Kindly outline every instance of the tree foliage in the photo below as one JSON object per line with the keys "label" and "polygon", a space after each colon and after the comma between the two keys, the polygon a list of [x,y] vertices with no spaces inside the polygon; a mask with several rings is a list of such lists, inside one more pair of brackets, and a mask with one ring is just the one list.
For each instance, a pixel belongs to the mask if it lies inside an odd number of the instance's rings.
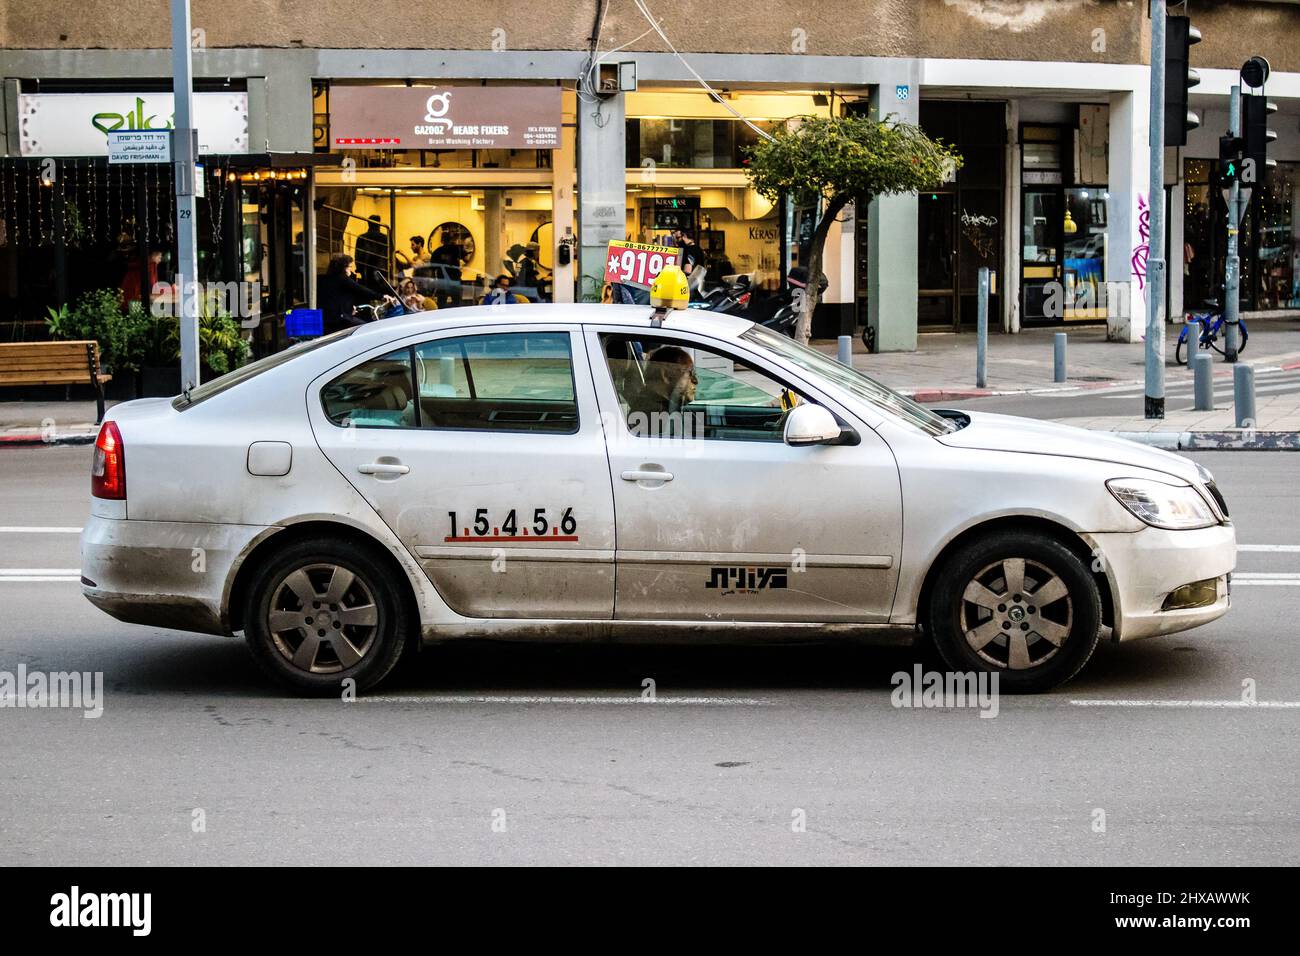
{"label": "tree foliage", "polygon": [[890,117],[880,120],[860,116],[818,117],[800,117],[774,131],[772,140],[762,140],[750,150],[748,174],[754,189],[774,204],[787,194],[803,204],[820,198],[825,206],[814,233],[808,267],[811,282],[799,320],[798,338],[807,341],[812,313],[820,297],[816,277],[820,275],[825,239],[832,221],[849,201],[867,202],[878,196],[922,191],[937,186],[962,164],[961,157],[952,146],[929,137],[916,125],[899,122]]}

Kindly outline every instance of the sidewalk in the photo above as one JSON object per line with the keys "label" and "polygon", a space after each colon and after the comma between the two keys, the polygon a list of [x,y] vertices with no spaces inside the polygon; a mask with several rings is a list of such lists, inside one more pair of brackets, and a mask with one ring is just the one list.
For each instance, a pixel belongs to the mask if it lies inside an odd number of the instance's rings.
{"label": "sidewalk", "polygon": [[[1067,327],[1029,329],[1014,335],[990,332],[986,365],[986,387],[975,387],[976,337],[973,332],[920,333],[916,352],[868,353],[859,337],[854,338],[854,366],[877,380],[922,402],[1004,395],[1051,393],[1064,394],[1085,389],[1143,383],[1146,345],[1107,342],[1101,326]],[[1249,344],[1240,357],[1245,364],[1268,367],[1300,367],[1300,317],[1293,319],[1255,320],[1249,323]],[[1174,362],[1177,325],[1166,331],[1166,382],[1192,377],[1189,369]],[[1053,383],[1054,333],[1067,332],[1067,383]],[[838,344],[832,340],[815,340],[812,346],[835,356]],[[1216,361],[1216,374],[1223,369]]]}
{"label": "sidewalk", "polygon": [[[1103,327],[1032,329],[1016,335],[990,334],[987,358],[987,386],[975,388],[975,336],[970,333],[921,333],[916,353],[869,354],[855,338],[854,367],[926,404],[998,396],[1045,396],[1061,398],[1130,394],[1139,408],[1145,384],[1145,345],[1107,342]],[[1168,405],[1165,419],[1150,420],[1138,415],[1101,415],[1081,407],[1077,414],[1057,414],[1050,419],[1083,428],[1116,433],[1128,438],[1172,450],[1209,449],[1300,450],[1300,379],[1300,349],[1300,319],[1267,319],[1249,321],[1249,341],[1240,363],[1254,367],[1257,376],[1256,415],[1252,428],[1237,428],[1231,398],[1217,397],[1214,411],[1190,411],[1193,375],[1190,369],[1173,362],[1178,327],[1166,332],[1165,382]],[[1066,383],[1053,383],[1053,344],[1055,331],[1068,332]],[[1214,377],[1216,392],[1231,388],[1233,371],[1215,354]],[[813,345],[829,355],[836,352],[837,342],[819,341]],[[1277,381],[1297,382],[1293,392]]]}

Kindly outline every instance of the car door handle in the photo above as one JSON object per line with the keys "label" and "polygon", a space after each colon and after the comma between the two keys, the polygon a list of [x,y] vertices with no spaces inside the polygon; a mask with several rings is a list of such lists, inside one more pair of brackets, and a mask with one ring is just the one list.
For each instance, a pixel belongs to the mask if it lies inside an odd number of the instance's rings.
{"label": "car door handle", "polygon": [[629,470],[621,473],[621,478],[626,481],[657,481],[664,482],[673,480],[673,474],[666,471],[656,470]]}
{"label": "car door handle", "polygon": [[409,466],[402,464],[386,462],[374,462],[360,465],[357,470],[362,474],[373,475],[388,475],[395,476],[408,474],[410,470]]}

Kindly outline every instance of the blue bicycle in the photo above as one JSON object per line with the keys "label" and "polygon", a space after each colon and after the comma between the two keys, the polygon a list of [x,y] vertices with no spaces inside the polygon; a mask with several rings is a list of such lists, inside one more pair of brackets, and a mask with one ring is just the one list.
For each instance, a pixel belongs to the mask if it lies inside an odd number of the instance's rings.
{"label": "blue bicycle", "polygon": [[[1177,364],[1186,366],[1188,359],[1186,354],[1190,323],[1199,323],[1200,332],[1199,341],[1199,348],[1210,348],[1222,355],[1225,351],[1219,341],[1220,332],[1224,330],[1225,320],[1219,309],[1219,303],[1214,300],[1206,300],[1206,311],[1188,313],[1185,323],[1178,337],[1175,356]],[[1245,320],[1238,320],[1239,338],[1237,349],[1238,353],[1244,351],[1248,338],[1248,332]]]}

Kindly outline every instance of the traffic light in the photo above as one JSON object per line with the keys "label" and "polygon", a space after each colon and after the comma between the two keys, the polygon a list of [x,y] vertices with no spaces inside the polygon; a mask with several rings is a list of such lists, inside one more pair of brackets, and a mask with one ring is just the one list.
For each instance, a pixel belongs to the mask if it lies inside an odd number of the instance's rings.
{"label": "traffic light", "polygon": [[1222,188],[1231,188],[1232,184],[1239,180],[1243,138],[1229,135],[1222,135],[1219,141],[1219,159],[1217,169],[1217,175],[1218,185]]}
{"label": "traffic light", "polygon": [[1188,89],[1200,83],[1199,75],[1190,66],[1190,46],[1201,41],[1201,35],[1186,16],[1166,16],[1164,142],[1165,146],[1184,146],[1187,142],[1187,132],[1200,126],[1200,117],[1188,109]]}
{"label": "traffic light", "polygon": [[1269,102],[1264,95],[1241,93],[1243,144],[1242,181],[1247,187],[1262,182],[1266,165],[1276,165],[1276,160],[1267,159],[1267,144],[1277,139],[1277,133],[1267,127],[1267,116],[1277,110],[1276,104]]}

